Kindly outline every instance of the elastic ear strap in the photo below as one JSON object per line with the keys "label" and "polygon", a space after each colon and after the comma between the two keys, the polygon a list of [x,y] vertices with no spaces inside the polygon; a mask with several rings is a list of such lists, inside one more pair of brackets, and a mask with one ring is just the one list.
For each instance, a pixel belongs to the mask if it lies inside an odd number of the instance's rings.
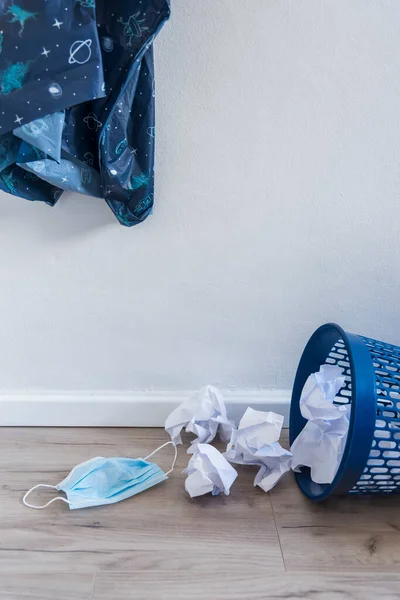
{"label": "elastic ear strap", "polygon": [[174,452],[175,450],[173,462],[171,468],[166,474],[167,475],[168,475],[174,470],[176,463],[178,455],[178,452],[177,445],[174,445]]}
{"label": "elastic ear strap", "polygon": [[175,452],[173,462],[171,468],[165,475],[169,475],[174,469],[176,464],[178,452],[177,447],[172,441],[168,441],[156,449],[143,459],[147,460],[150,458],[160,450],[169,445],[174,445],[174,450]]}
{"label": "elastic ear strap", "polygon": [[56,486],[45,484],[37,484],[29,490],[27,491],[22,500],[24,505],[30,508],[37,509],[42,509],[47,507],[54,502],[58,500],[60,500],[68,504],[70,504],[68,500],[62,497],[55,497],[45,504],[41,506],[34,505],[27,502],[26,500],[27,498],[31,493],[32,492],[38,488],[42,487],[54,489],[57,489]]}

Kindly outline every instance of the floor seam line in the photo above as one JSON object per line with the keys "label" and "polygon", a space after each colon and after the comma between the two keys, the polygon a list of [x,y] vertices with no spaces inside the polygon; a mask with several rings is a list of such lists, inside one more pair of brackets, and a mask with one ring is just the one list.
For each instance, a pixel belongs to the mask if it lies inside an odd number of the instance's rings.
{"label": "floor seam line", "polygon": [[273,504],[272,500],[271,493],[269,493],[269,498],[273,517],[277,536],[279,545],[285,573],[287,573],[286,561],[284,556],[282,544],[277,523]]}
{"label": "floor seam line", "polygon": [[95,588],[96,579],[97,575],[97,571],[95,571],[93,576],[92,587],[90,598],[90,600],[94,600],[93,599]]}

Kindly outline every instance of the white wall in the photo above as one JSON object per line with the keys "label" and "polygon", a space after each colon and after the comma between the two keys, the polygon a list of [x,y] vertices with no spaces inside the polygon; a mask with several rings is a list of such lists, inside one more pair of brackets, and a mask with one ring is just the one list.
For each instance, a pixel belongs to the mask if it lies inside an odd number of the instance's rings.
{"label": "white wall", "polygon": [[121,390],[194,388],[206,382],[229,386],[290,387],[302,346],[317,325],[332,319],[350,330],[400,343],[400,193],[400,1],[391,0],[173,0],[173,15],[157,41],[158,134],[156,212],[145,224],[129,230],[118,225],[104,202],[76,195],[64,197],[54,209],[1,194],[0,203],[0,390]]}

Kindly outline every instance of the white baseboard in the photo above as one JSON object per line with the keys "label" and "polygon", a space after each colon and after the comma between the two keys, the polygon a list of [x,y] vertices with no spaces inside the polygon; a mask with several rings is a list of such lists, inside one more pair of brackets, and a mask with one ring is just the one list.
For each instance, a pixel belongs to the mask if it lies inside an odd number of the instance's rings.
{"label": "white baseboard", "polygon": [[[22,426],[107,427],[163,427],[166,418],[172,410],[192,393],[191,391],[142,391],[125,392],[93,393],[86,392],[4,393],[0,394],[0,426]],[[290,390],[244,389],[233,391],[222,390],[227,404],[228,416],[238,422],[248,405],[259,410],[271,410],[285,416],[285,426],[288,426],[288,420],[290,401]]]}

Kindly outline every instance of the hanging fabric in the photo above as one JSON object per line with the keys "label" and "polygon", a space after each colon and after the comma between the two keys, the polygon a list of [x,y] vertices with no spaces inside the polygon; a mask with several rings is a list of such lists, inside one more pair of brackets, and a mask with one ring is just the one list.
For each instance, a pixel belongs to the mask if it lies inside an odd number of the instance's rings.
{"label": "hanging fabric", "polygon": [[5,0],[0,9],[0,190],[30,200],[39,200],[53,206],[65,190],[74,191],[105,199],[121,224],[131,226],[142,222],[152,211],[154,196],[155,89],[153,55],[153,41],[170,13],[169,0]]}

